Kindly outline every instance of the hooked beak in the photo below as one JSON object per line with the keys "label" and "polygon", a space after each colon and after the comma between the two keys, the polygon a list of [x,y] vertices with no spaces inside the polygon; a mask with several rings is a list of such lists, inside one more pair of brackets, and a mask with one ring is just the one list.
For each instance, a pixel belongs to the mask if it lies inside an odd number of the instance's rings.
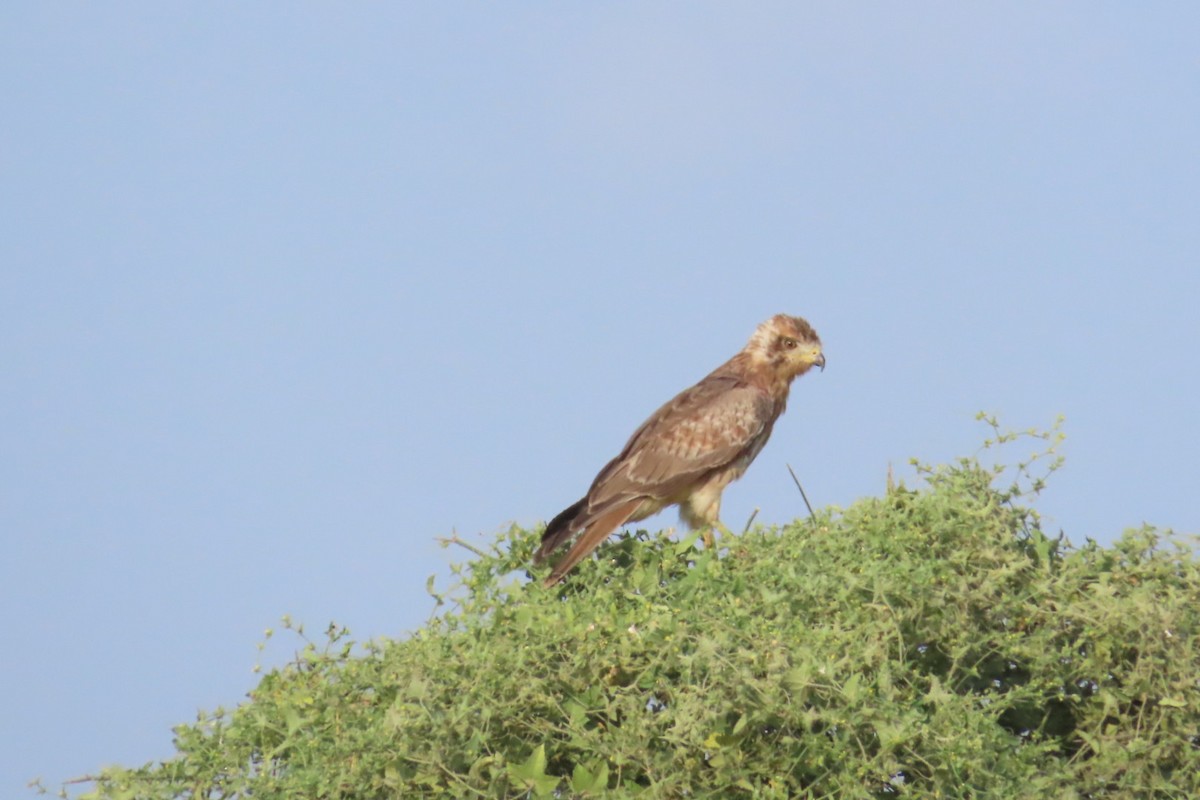
{"label": "hooked beak", "polygon": [[822,372],[824,370],[826,362],[825,356],[823,353],[819,353],[815,359],[814,358],[813,364],[819,367]]}

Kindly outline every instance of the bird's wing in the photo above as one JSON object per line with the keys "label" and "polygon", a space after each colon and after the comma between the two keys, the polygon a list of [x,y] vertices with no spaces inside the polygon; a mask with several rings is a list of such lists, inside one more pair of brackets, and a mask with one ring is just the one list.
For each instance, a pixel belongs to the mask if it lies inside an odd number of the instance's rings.
{"label": "bird's wing", "polygon": [[775,402],[759,389],[727,376],[711,375],[663,406],[635,432],[620,455],[611,461],[597,477],[586,498],[589,511],[602,509],[630,497],[645,497],[670,501],[711,471],[729,464],[748,451],[769,428],[778,413]]}
{"label": "bird's wing", "polygon": [[640,519],[651,508],[677,501],[709,473],[754,452],[781,410],[767,394],[734,378],[714,374],[677,396],[652,415],[632,436],[621,453],[600,472],[586,497],[569,507],[551,522],[538,554],[538,560],[581,530],[581,534],[543,583],[553,586],[615,530],[630,519]]}

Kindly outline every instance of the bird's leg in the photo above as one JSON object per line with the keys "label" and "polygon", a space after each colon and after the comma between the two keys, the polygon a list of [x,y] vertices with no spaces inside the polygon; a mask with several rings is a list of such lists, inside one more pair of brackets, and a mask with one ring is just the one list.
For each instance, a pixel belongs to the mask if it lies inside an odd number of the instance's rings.
{"label": "bird's leg", "polygon": [[730,533],[719,520],[720,498],[720,489],[723,485],[716,489],[715,493],[710,489],[695,493],[680,505],[680,517],[694,530],[698,530],[702,541],[706,550],[716,549],[716,534],[718,530],[723,534]]}
{"label": "bird's leg", "polygon": [[734,535],[719,519],[715,519],[705,527],[702,536],[706,549],[715,549],[717,538],[715,534],[719,531],[722,539]]}

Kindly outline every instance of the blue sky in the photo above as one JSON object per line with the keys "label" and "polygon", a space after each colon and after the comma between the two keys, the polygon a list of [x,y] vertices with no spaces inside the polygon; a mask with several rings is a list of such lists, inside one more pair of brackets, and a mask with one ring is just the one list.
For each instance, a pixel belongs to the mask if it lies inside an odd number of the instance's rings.
{"label": "blue sky", "polygon": [[[986,433],[972,417],[987,409],[1013,427],[1043,426],[1066,414],[1066,463],[1039,504],[1055,530],[1105,541],[1142,522],[1198,532],[1200,228],[1200,10],[1181,4],[1056,3],[966,4],[310,4],[8,3],[0,12],[0,359],[5,379],[0,395],[0,598],[8,623],[1,674],[0,795],[39,775],[52,785],[112,762],[136,764],[171,754],[171,728],[204,708],[236,704],[252,686],[262,631],[287,613],[315,632],[335,619],[361,638],[405,635],[429,616],[425,579],[463,556],[433,542],[450,531],[481,541],[513,522],[536,525],[576,498],[644,416],[739,349],[759,321],[779,311],[806,316],[824,338],[829,368],[801,379],[768,447],[723,503],[727,523],[788,521],[803,511],[784,464],[794,465],[814,503],[844,506],[883,489],[887,465],[973,454]],[[297,644],[277,637],[262,658],[278,664]]]}

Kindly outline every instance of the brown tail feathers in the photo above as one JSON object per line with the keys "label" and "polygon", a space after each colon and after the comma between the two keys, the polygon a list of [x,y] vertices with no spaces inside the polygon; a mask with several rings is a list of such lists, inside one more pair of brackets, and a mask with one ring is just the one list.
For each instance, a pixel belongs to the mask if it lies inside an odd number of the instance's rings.
{"label": "brown tail feathers", "polygon": [[541,543],[533,558],[534,564],[539,564],[549,555],[572,538],[580,530],[579,519],[586,506],[586,496],[565,509],[553,518],[548,524],[543,534]]}
{"label": "brown tail feathers", "polygon": [[[582,533],[564,556],[555,566],[551,574],[543,583],[548,587],[557,584],[572,569],[614,531],[629,520],[641,506],[641,498],[633,498],[592,515],[586,514],[582,500],[566,510],[552,521],[547,529],[547,534],[554,533],[556,542],[561,543],[575,530],[582,529]],[[555,528],[555,522],[569,513],[569,522],[560,524],[561,528]],[[544,537],[539,553],[549,553],[553,548],[546,549],[548,540]]]}

